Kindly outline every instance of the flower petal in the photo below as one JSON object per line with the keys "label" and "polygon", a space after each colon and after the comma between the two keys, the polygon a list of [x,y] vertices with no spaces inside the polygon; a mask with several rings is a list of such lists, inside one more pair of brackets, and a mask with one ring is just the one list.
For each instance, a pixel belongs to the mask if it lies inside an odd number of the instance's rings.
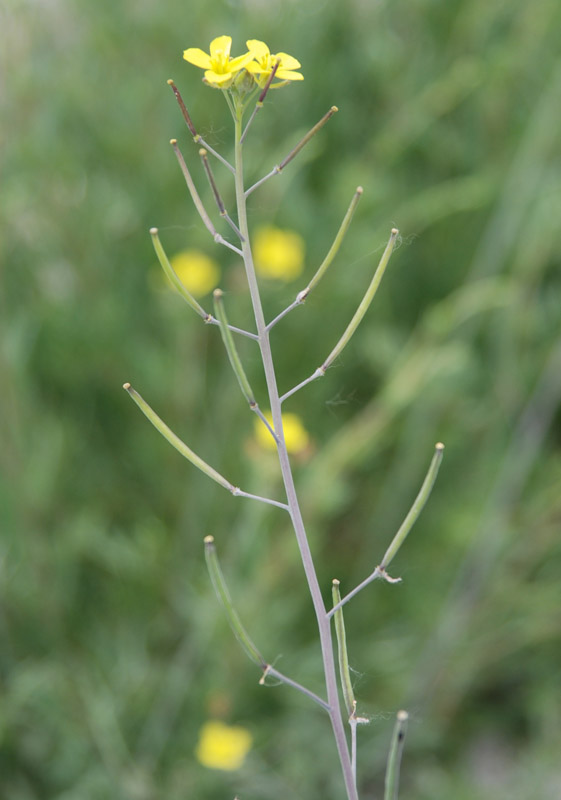
{"label": "flower petal", "polygon": [[227,60],[229,57],[232,40],[232,38],[224,35],[214,38],[210,44],[210,53],[211,57],[215,57],[219,53],[224,55]]}
{"label": "flower petal", "polygon": [[281,52],[271,56],[274,63],[275,59],[281,59],[281,64],[283,69],[287,69],[292,70],[302,67],[299,61],[293,57],[283,52]]}
{"label": "flower petal", "polygon": [[207,70],[211,65],[211,60],[210,56],[199,48],[188,48],[183,53],[183,58],[190,63]]}
{"label": "flower petal", "polygon": [[262,58],[270,55],[270,51],[267,45],[263,42],[259,40],[246,40],[246,45],[252,53],[254,58]]}
{"label": "flower petal", "polygon": [[227,68],[230,73],[239,71],[245,67],[253,60],[254,56],[252,52],[247,53],[230,60]]}
{"label": "flower petal", "polygon": [[255,61],[252,61],[246,65],[245,69],[252,74],[259,75],[265,73],[270,75],[271,69],[265,68]]}
{"label": "flower petal", "polygon": [[219,86],[231,82],[233,77],[231,73],[217,73],[212,70],[207,70],[204,77],[207,82],[213,85],[217,85]]}
{"label": "flower petal", "polygon": [[298,80],[303,80],[304,76],[300,73],[284,69],[277,69],[276,75],[279,79],[291,81]]}

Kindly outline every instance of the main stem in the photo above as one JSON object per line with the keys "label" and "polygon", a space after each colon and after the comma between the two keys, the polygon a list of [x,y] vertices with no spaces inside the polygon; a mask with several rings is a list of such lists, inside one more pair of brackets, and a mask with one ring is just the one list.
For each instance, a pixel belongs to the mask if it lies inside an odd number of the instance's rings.
{"label": "main stem", "polygon": [[238,107],[235,119],[235,182],[239,228],[243,237],[242,250],[257,329],[258,338],[268,391],[274,428],[278,441],[277,445],[279,462],[291,517],[318,624],[329,712],[344,779],[348,800],[359,800],[340,707],[330,621],[327,615],[300,509],[284,436],[280,401],[269,338],[269,332],[266,326],[254,266],[248,230],[243,170],[243,155],[241,138],[243,130],[242,122],[243,110]]}

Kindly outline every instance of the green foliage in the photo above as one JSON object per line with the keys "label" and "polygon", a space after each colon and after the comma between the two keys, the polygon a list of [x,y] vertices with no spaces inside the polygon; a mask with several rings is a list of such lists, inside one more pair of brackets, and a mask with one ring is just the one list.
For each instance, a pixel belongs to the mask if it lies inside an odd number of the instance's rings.
{"label": "green foliage", "polygon": [[[333,756],[322,713],[285,687],[262,688],[223,620],[204,566],[203,537],[214,534],[237,609],[260,648],[296,679],[320,690],[321,678],[312,612],[295,546],[282,512],[231,497],[179,457],[138,414],[120,387],[128,379],[196,453],[249,492],[275,494],[279,476],[253,442],[253,419],[227,365],[218,329],[206,326],[173,294],[159,289],[149,227],[157,226],[168,253],[192,245],[220,259],[230,323],[247,324],[250,315],[237,257],[213,245],[191,202],[167,140],[176,135],[208,207],[213,199],[166,80],[173,76],[206,140],[219,150],[228,144],[230,120],[219,93],[202,89],[197,71],[181,60],[182,50],[228,32],[238,46],[254,36],[299,57],[305,80],[264,105],[248,137],[256,178],[280,160],[333,103],[341,110],[286,170],[250,197],[251,225],[268,222],[297,230],[308,241],[307,271],[300,284],[271,284],[265,296],[269,319],[291,301],[321,263],[358,184],[365,190],[342,250],[308,303],[279,324],[273,338],[280,387],[289,389],[323,362],[354,312],[394,224],[403,236],[368,316],[335,368],[286,403],[312,433],[316,452],[297,467],[303,501],[326,599],[335,576],[344,595],[376,566],[414,498],[436,440],[446,443],[446,459],[430,502],[392,567],[404,580],[398,587],[375,583],[345,608],[345,626],[359,712],[373,716],[358,738],[366,796],[380,796],[392,718],[404,706],[411,714],[401,782],[408,795],[422,800],[548,797],[558,794],[561,735],[558,706],[561,468],[558,409],[561,392],[560,141],[561,9],[557,0],[499,3],[476,0],[365,3],[192,1],[12,3],[0,16],[3,142],[0,353],[2,379],[0,521],[0,796],[16,800],[240,798],[339,797],[322,765]],[[256,744],[244,770],[232,775],[207,771],[193,758],[199,727],[212,715],[250,728]],[[250,341],[238,343],[251,385],[262,403],[263,381]],[[228,174],[212,165],[228,208]]]}

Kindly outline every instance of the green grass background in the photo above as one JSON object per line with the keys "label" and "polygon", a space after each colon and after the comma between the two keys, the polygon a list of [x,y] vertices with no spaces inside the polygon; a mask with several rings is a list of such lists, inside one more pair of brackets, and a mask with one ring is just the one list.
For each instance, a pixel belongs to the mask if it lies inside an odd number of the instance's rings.
{"label": "green grass background", "polygon": [[[232,126],[221,96],[200,84],[201,72],[181,61],[182,50],[229,32],[237,54],[249,37],[299,57],[306,80],[272,95],[251,131],[248,170],[259,178],[335,103],[341,110],[293,164],[250,199],[250,221],[295,229],[307,238],[307,277],[323,257],[357,183],[366,190],[343,250],[318,291],[273,334],[280,386],[288,388],[308,375],[331,349],[359,301],[392,225],[403,237],[375,302],[354,340],[328,375],[287,402],[314,436],[314,456],[294,465],[325,597],[335,576],[348,591],[375,566],[414,497],[438,439],[446,443],[445,460],[431,501],[393,566],[403,584],[370,586],[346,610],[347,632],[360,710],[373,719],[358,741],[362,798],[380,798],[384,761],[396,709],[407,707],[412,717],[403,767],[403,796],[420,800],[551,798],[561,793],[560,618],[561,172],[561,7],[558,0],[411,0],[343,1],[109,0],[7,0],[0,12],[0,98],[2,119],[1,268],[0,798],[7,800],[135,800],[341,798],[343,793],[326,716],[285,687],[264,688],[227,628],[205,572],[202,539],[212,533],[241,616],[262,652],[284,672],[322,692],[318,641],[295,544],[281,512],[231,497],[191,467],[156,434],[120,387],[128,379],[190,446],[246,491],[280,494],[276,464],[254,453],[251,419],[218,340],[175,296],[151,289],[155,262],[147,228],[157,224],[168,252],[195,245],[220,260],[231,320],[251,324],[240,266],[227,251],[214,246],[193,208],[167,140],[176,135],[203,189],[196,153],[165,80],[175,78],[197,125],[212,144],[227,154]],[[193,757],[200,726],[212,715],[250,728],[256,743],[241,772],[207,771]],[[263,286],[268,317],[280,311],[306,282]],[[254,347],[241,347],[251,378],[262,395],[263,383]]]}

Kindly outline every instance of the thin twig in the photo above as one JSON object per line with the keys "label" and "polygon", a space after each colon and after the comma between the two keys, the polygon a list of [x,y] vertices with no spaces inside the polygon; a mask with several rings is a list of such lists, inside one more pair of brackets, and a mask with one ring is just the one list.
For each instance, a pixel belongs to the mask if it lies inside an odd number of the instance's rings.
{"label": "thin twig", "polygon": [[303,304],[312,290],[313,290],[325,273],[335,257],[340,247],[346,233],[349,227],[357,205],[363,193],[363,189],[359,186],[357,188],[334,240],[326,256],[309,283],[305,289],[299,292],[295,300],[282,312],[267,325],[267,331],[272,328],[285,316],[295,308]]}
{"label": "thin twig", "polygon": [[171,139],[170,142],[182,171],[188,188],[195,206],[205,226],[210,233],[214,241],[227,247],[241,256],[242,251],[223,238],[216,230],[201,200],[176,139]]}
{"label": "thin twig", "polygon": [[290,511],[289,506],[285,503],[280,502],[272,499],[263,497],[258,495],[252,494],[245,492],[238,488],[234,488],[232,492],[233,496],[243,497],[256,500],[261,502],[267,504],[280,508],[284,510]]}
{"label": "thin twig", "polygon": [[268,664],[259,682],[262,685],[266,685],[266,677],[270,676],[277,679],[301,692],[316,702],[325,710],[329,712],[330,708],[327,702],[310,690],[281,673],[271,665]]}
{"label": "thin twig", "polygon": [[194,142],[202,145],[228,168],[230,172],[235,173],[235,169],[231,164],[209,145],[205,141],[201,135],[197,133],[193,123],[180,93],[176,85],[171,78],[167,82],[172,89],[179,105],[186,123],[193,137]]}
{"label": "thin twig", "polygon": [[369,286],[360,304],[343,334],[321,367],[317,368],[311,376],[286,393],[281,398],[281,403],[309,383],[324,375],[327,370],[347,345],[366,313],[376,293],[390,258],[399,231],[395,228],[391,230],[391,235]]}
{"label": "thin twig", "polygon": [[[396,582],[396,579],[390,579],[389,576],[384,576],[378,566],[377,566],[375,570],[364,580],[359,584],[337,603],[332,609],[327,612],[326,616],[330,618],[350,600],[364,588],[376,579],[386,577],[384,578],[390,582]],[[399,582],[401,579],[397,579]]]}
{"label": "thin twig", "polygon": [[298,143],[281,162],[277,165],[266,175],[244,192],[244,197],[246,198],[267,180],[275,175],[280,174],[285,167],[296,157],[300,151],[310,140],[326,123],[339,109],[333,105],[330,109],[321,119]]}
{"label": "thin twig", "polygon": [[291,686],[312,699],[326,710],[330,710],[326,702],[310,690],[278,671],[271,665],[266,662],[244,626],[231,598],[218,558],[213,536],[206,536],[204,540],[205,559],[214,590],[225,612],[229,624],[237,640],[248,657],[264,671],[259,681],[260,685],[265,685],[267,674],[278,679],[278,680]]}
{"label": "thin twig", "polygon": [[327,614],[329,618],[364,588],[376,579],[383,579],[387,582],[393,584],[401,582],[401,578],[393,578],[387,572],[387,568],[399,550],[427,502],[437,477],[445,446],[439,442],[435,446],[435,451],[428,470],[420,490],[415,500],[398,531],[393,538],[381,562],[369,576],[359,584],[332,608]]}
{"label": "thin twig", "polygon": [[277,59],[266,83],[258,99],[254,109],[241,137],[240,142],[243,143],[250,127],[257,113],[263,106],[265,98],[282,60]]}
{"label": "thin twig", "polygon": [[299,294],[296,299],[276,317],[270,322],[266,325],[266,330],[269,331],[282,319],[289,313],[297,307],[303,304],[304,300],[300,298]]}
{"label": "thin twig", "polygon": [[[157,227],[152,227],[150,232],[154,248],[161,266],[166,276],[172,285],[188,304],[203,320],[207,324],[219,326],[220,322],[204,309],[186,288],[173,268],[160,241]],[[258,335],[242,329],[228,324],[227,326],[230,331],[237,333],[253,340],[258,340]]]}
{"label": "thin twig", "polygon": [[198,135],[182,97],[173,79],[168,79],[167,83],[173,91],[188,128],[195,140],[197,141]]}
{"label": "thin twig", "polygon": [[196,467],[210,478],[226,489],[234,496],[252,499],[287,510],[289,510],[288,505],[272,499],[248,493],[235,486],[202,459],[184,442],[180,439],[154,411],[138,392],[134,390],[130,383],[125,383],[123,387],[141,410],[163,437],[182,455]]}
{"label": "thin twig", "polygon": [[277,445],[278,439],[272,427],[260,409],[246,374],[230,330],[228,324],[223,299],[223,292],[219,289],[214,290],[214,301],[215,313],[220,325],[222,337],[229,360],[244,396],[249,405],[250,409],[258,416],[268,429]]}
{"label": "thin twig", "polygon": [[302,388],[308,384],[325,375],[325,371],[321,368],[318,368],[313,374],[303,381],[281,396],[280,400],[281,404],[288,398],[297,392]]}
{"label": "thin twig", "polygon": [[[228,327],[232,332],[237,333],[258,342],[259,338],[258,335],[235,326],[229,324]],[[205,319],[205,323],[212,325],[219,326],[220,324],[216,318],[209,314]]]}
{"label": "thin twig", "polygon": [[203,166],[213,193],[220,215],[225,219],[242,242],[243,238],[238,228],[227,213],[218,188],[211,168],[207,156],[207,151],[202,147],[199,152]]}

